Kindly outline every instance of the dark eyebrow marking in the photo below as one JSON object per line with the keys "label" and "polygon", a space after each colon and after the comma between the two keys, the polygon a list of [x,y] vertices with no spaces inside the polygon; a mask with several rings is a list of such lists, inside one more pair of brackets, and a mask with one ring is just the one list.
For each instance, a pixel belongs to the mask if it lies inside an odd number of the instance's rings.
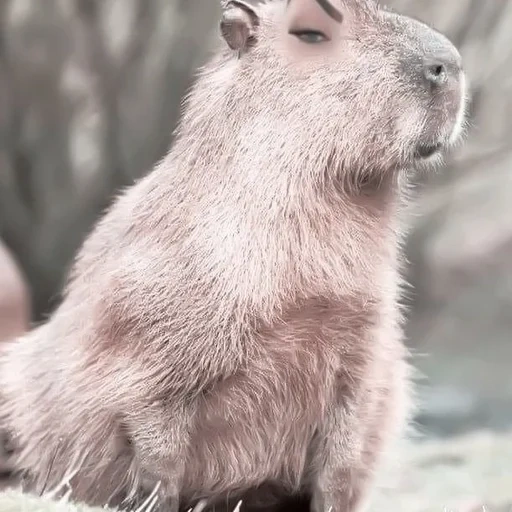
{"label": "dark eyebrow marking", "polygon": [[[329,1],[330,0],[316,0],[316,1],[323,9],[329,16],[339,23],[343,23],[343,16],[341,12],[332,5]],[[287,0],[287,4],[289,4],[291,0]]]}
{"label": "dark eyebrow marking", "polygon": [[341,12],[332,5],[329,1],[330,0],[316,0],[319,5],[323,8],[326,13],[336,21],[336,22],[341,23],[343,22],[343,16]]}

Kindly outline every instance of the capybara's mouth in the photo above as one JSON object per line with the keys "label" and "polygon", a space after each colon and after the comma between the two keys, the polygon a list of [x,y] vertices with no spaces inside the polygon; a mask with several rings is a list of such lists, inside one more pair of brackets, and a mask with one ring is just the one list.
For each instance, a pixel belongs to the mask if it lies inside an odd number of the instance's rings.
{"label": "capybara's mouth", "polygon": [[441,151],[443,147],[443,143],[439,142],[434,143],[426,144],[419,144],[416,148],[415,157],[419,159],[427,159],[433,156],[437,153]]}

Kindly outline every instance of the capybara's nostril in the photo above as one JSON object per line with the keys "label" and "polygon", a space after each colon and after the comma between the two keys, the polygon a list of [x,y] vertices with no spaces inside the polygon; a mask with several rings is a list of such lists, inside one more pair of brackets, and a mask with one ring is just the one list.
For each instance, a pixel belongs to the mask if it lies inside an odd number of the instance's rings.
{"label": "capybara's nostril", "polygon": [[430,87],[438,88],[443,87],[450,83],[453,85],[461,80],[461,59],[457,50],[452,46],[450,42],[439,37],[439,40],[434,39],[431,44],[431,49],[427,48],[422,49],[425,52],[422,58],[421,69],[421,73],[424,80],[428,83]]}
{"label": "capybara's nostril", "polygon": [[446,83],[448,79],[447,67],[444,63],[440,62],[431,62],[424,65],[423,72],[424,76],[428,82],[434,86],[440,86]]}

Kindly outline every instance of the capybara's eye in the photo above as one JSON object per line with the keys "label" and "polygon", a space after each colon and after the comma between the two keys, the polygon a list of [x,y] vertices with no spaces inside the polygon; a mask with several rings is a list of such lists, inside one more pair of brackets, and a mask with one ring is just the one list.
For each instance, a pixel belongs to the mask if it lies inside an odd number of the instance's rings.
{"label": "capybara's eye", "polygon": [[302,41],[309,44],[316,44],[328,41],[328,37],[320,31],[312,30],[296,30],[294,31],[290,31],[290,35],[291,34],[297,37]]}

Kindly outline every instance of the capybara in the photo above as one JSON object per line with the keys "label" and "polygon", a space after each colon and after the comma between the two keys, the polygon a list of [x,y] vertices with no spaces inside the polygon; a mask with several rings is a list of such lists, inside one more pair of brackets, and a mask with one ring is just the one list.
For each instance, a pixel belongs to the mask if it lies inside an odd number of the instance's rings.
{"label": "capybara", "polygon": [[291,496],[307,495],[313,512],[355,512],[365,508],[384,454],[407,424],[410,404],[410,370],[402,335],[400,306],[402,228],[399,213],[410,169],[435,165],[461,135],[465,113],[466,86],[459,53],[444,36],[418,21],[384,9],[372,0],[232,0],[224,2],[218,50],[204,67],[186,100],[172,148],[150,173],[121,194],[85,241],[70,275],[61,305],[47,321],[4,349],[0,367],[1,413],[16,451],[14,466],[25,474],[26,489],[39,492],[68,479],[75,499],[95,505],[133,503],[157,488],[160,510],[174,512],[205,500],[210,505],[241,499],[246,506],[272,506]]}

